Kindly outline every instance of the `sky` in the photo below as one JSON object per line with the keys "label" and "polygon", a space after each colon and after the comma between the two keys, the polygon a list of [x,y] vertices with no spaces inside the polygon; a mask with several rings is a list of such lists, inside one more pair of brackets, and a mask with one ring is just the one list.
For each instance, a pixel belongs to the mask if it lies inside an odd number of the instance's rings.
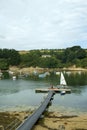
{"label": "sky", "polygon": [[0,48],[4,48],[20,50],[24,50],[43,49],[61,49],[65,48],[79,45],[83,48],[87,48],[87,0],[0,0]]}

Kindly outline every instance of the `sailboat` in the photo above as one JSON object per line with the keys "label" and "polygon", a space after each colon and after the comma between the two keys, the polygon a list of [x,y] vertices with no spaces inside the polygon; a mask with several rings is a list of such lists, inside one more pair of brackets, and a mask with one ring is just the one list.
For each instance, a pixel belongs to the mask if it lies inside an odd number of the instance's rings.
{"label": "sailboat", "polygon": [[66,81],[62,72],[61,71],[60,81],[60,85],[62,89],[63,87],[63,90],[61,90],[61,95],[63,95],[67,92],[64,90],[67,86],[67,85]]}
{"label": "sailboat", "polygon": [[67,93],[71,93],[71,89],[68,88],[67,85],[65,78],[63,74],[63,72],[59,73],[61,74],[60,77],[60,81],[59,85],[56,86],[56,87],[52,85],[48,88],[39,88],[35,89],[35,92],[39,93],[40,92],[44,93],[43,92],[53,91],[61,94],[62,95],[66,94]]}
{"label": "sailboat", "polygon": [[66,81],[62,72],[61,71],[60,81],[60,85],[67,86],[67,85]]}

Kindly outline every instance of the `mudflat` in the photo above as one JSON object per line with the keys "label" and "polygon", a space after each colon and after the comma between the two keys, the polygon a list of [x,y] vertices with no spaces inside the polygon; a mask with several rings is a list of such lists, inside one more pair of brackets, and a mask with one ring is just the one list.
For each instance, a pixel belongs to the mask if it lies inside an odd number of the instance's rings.
{"label": "mudflat", "polygon": [[38,123],[34,126],[33,130],[87,130],[87,114],[75,115],[70,115],[72,114],[66,115],[66,113],[64,114],[57,112],[50,112],[49,114],[42,119],[38,121]]}
{"label": "mudflat", "polygon": [[[87,130],[87,113],[85,113],[78,115],[72,115],[71,113],[69,114],[57,112],[48,112],[46,113],[45,113],[43,118],[40,118],[33,128],[31,129],[34,130]],[[10,112],[0,112],[0,130],[4,129],[2,128],[7,128],[7,130],[8,130],[8,128],[9,124],[10,124],[16,120],[20,122],[19,123],[18,125],[20,125],[28,116],[32,114],[32,112],[26,111],[16,112],[18,111],[14,111]]]}

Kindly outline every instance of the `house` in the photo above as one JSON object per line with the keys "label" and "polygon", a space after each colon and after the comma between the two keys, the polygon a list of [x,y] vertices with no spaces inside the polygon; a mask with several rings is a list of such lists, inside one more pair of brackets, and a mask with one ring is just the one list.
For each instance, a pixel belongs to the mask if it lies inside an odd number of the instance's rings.
{"label": "house", "polygon": [[43,58],[48,58],[46,57],[50,58],[52,56],[50,55],[42,55]]}

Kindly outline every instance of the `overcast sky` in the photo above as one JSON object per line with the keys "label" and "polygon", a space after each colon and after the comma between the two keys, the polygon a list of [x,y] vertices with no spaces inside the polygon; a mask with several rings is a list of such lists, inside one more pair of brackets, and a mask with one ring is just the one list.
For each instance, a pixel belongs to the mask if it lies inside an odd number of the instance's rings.
{"label": "overcast sky", "polygon": [[87,0],[0,0],[0,48],[7,48],[11,49],[13,48],[17,50],[22,50],[41,49],[58,49],[65,48],[77,45],[79,45],[83,48],[87,48]]}

